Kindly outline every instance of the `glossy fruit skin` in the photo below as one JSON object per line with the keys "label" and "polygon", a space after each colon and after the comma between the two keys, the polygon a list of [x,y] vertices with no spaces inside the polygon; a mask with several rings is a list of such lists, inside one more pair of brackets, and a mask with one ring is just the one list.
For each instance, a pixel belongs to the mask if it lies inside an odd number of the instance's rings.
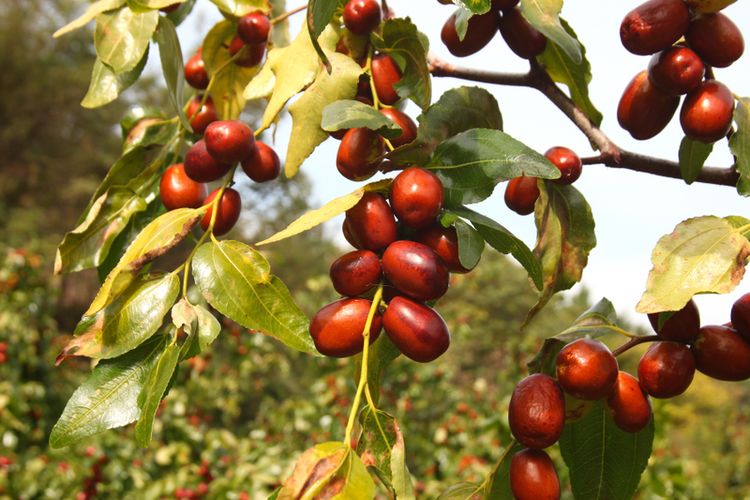
{"label": "glossy fruit skin", "polygon": [[684,307],[670,316],[663,324],[661,330],[658,329],[660,313],[654,313],[648,314],[648,318],[654,330],[659,336],[665,340],[671,340],[685,343],[689,343],[697,338],[700,327],[700,318],[697,306],[692,298]]}
{"label": "glossy fruit skin", "polygon": [[399,147],[409,143],[416,139],[417,133],[417,125],[410,117],[401,111],[395,108],[383,108],[379,112],[396,123],[402,130],[401,134],[397,137],[390,139],[390,143],[395,147]]}
{"label": "glossy fruit skin", "polygon": [[475,53],[482,49],[490,42],[497,32],[497,28],[498,16],[496,11],[491,10],[483,15],[473,16],[469,19],[466,34],[463,40],[460,40],[455,23],[457,13],[452,14],[447,20],[443,26],[441,32],[441,39],[443,43],[448,49],[451,54],[457,57],[465,57]]}
{"label": "glossy fruit skin", "polygon": [[[238,192],[231,188],[227,188],[218,204],[218,209],[216,219],[214,224],[213,233],[216,236],[220,236],[230,231],[234,226],[239,218],[242,204],[240,196]],[[201,220],[200,223],[204,231],[208,229],[213,209],[209,208]],[[220,189],[216,188],[205,200],[204,205],[209,205],[219,193]]]}
{"label": "glossy fruit skin", "polygon": [[439,222],[436,222],[420,231],[414,236],[414,240],[431,248],[443,261],[447,266],[450,272],[455,273],[466,273],[471,271],[460,264],[459,252],[456,229],[452,226],[447,228],[443,227]]}
{"label": "glossy fruit skin", "polygon": [[241,167],[248,177],[254,181],[260,183],[270,181],[276,179],[280,174],[280,160],[274,149],[262,142],[256,140],[255,145],[255,152],[251,155],[241,161]]}
{"label": "glossy fruit skin", "polygon": [[506,10],[514,8],[521,0],[493,0],[491,5],[492,9],[497,10]]}
{"label": "glossy fruit skin", "polygon": [[353,33],[359,35],[367,35],[379,25],[381,20],[381,10],[377,0],[349,0],[344,8],[343,15],[343,20],[347,29]]}
{"label": "glossy fruit skin", "polygon": [[235,36],[230,43],[229,48],[230,56],[233,56],[245,48],[244,54],[234,61],[234,64],[244,67],[253,67],[258,65],[262,60],[266,50],[266,43],[256,44],[245,44],[239,36]]}
{"label": "glossy fruit skin", "polygon": [[668,48],[684,35],[687,30],[689,22],[689,9],[683,0],[648,0],[625,15],[620,27],[620,36],[623,46],[632,53],[638,55],[649,55]]}
{"label": "glossy fruit skin", "polygon": [[680,121],[683,131],[689,138],[707,143],[718,141],[726,136],[731,126],[734,109],[734,98],[731,91],[723,84],[715,80],[707,80],[688,93],[682,105],[680,115]]}
{"label": "glossy fruit skin", "polygon": [[499,30],[503,38],[511,50],[520,57],[526,59],[532,59],[543,52],[546,48],[547,38],[524,19],[519,8],[504,10],[501,18],[498,23]]}
{"label": "glossy fruit skin", "polygon": [[553,462],[545,451],[533,449],[525,449],[513,455],[510,465],[510,486],[515,500],[558,500],[560,496],[560,482]]}
{"label": "glossy fruit skin", "polygon": [[653,55],[648,66],[650,83],[663,92],[673,95],[683,95],[699,85],[703,79],[705,72],[705,65],[699,56],[688,47],[676,45]]}
{"label": "glossy fruit skin", "polygon": [[268,16],[260,12],[254,12],[244,16],[238,21],[237,30],[237,34],[244,43],[251,45],[257,45],[267,42],[271,26]]}
{"label": "glossy fruit skin", "polygon": [[731,311],[731,326],[736,329],[737,333],[740,335],[746,340],[750,341],[750,293],[746,293],[734,302]]}
{"label": "glossy fruit skin", "polygon": [[593,339],[581,338],[566,345],[558,354],[556,361],[557,380],[564,391],[579,399],[586,400],[597,400],[608,396],[612,391],[616,382],[618,373],[618,363],[606,345]]}
{"label": "glossy fruit skin", "polygon": [[348,130],[343,136],[337,152],[336,165],[339,173],[348,179],[355,181],[365,180],[373,176],[378,170],[384,150],[384,142],[381,136],[375,131],[365,128],[354,128]]}
{"label": "glossy fruit skin", "polygon": [[510,180],[506,188],[504,198],[506,205],[512,210],[521,215],[528,215],[534,212],[535,203],[540,194],[537,183],[538,179],[534,177],[526,176],[522,176]]}
{"label": "glossy fruit skin", "polygon": [[185,79],[190,86],[197,89],[206,89],[209,82],[209,77],[202,58],[201,52],[199,51],[189,59],[185,65],[184,70]]}
{"label": "glossy fruit skin", "polygon": [[732,19],[721,13],[704,14],[691,21],[685,36],[689,45],[700,57],[707,64],[714,67],[727,67],[741,57],[744,51],[744,40],[741,32]]}
{"label": "glossy fruit skin", "polygon": [[379,258],[375,253],[369,250],[357,250],[343,255],[333,262],[330,268],[329,274],[335,290],[343,296],[357,296],[363,294],[379,283],[382,275],[382,271]]}
{"label": "glossy fruit skin", "polygon": [[434,222],[441,210],[444,197],[442,183],[436,175],[425,169],[418,167],[409,167],[396,176],[390,186],[389,199],[394,213],[401,223],[411,228],[418,229],[426,227]]}
{"label": "glossy fruit skin", "polygon": [[679,104],[679,97],[667,94],[663,92],[650,83],[648,76],[648,71],[642,71],[633,78],[624,91],[618,105],[617,116],[620,126],[629,132],[634,139],[641,140],[650,139],[663,130],[672,118]]}
{"label": "glossy fruit skin", "polygon": [[547,375],[538,373],[529,376],[520,381],[513,391],[509,406],[508,417],[510,428],[513,435],[521,444],[529,448],[538,449],[544,449],[556,443],[562,434],[565,420],[565,402],[563,393],[556,380]]}
{"label": "glossy fruit skin", "polygon": [[607,403],[612,413],[613,419],[618,427],[626,432],[635,433],[640,431],[647,426],[651,419],[652,415],[651,405],[647,395],[643,392],[638,380],[627,372],[619,371],[614,389],[607,399]]}
{"label": "glossy fruit skin", "polygon": [[393,105],[399,100],[399,96],[393,86],[401,79],[402,73],[395,61],[389,55],[383,54],[378,54],[372,58],[371,67],[372,80],[380,102],[387,105]]}
{"label": "glossy fruit skin", "polygon": [[[322,354],[333,357],[346,357],[354,355],[362,351],[364,344],[363,332],[372,302],[368,299],[356,298],[343,298],[328,304],[317,312],[311,321],[309,330],[317,350]],[[371,325],[369,338],[371,343],[375,341],[379,335],[382,325],[382,319],[380,314],[376,312]]]}
{"label": "glossy fruit skin", "polygon": [[192,179],[198,182],[212,182],[224,176],[231,169],[231,165],[217,161],[208,151],[205,142],[202,138],[190,148],[186,154],[184,163],[186,174]]}
{"label": "glossy fruit skin", "polygon": [[653,344],[642,357],[638,366],[638,378],[642,389],[648,394],[656,398],[670,398],[682,394],[689,386],[693,379],[695,371],[695,358],[686,344],[670,341],[661,341]]}
{"label": "glossy fruit skin", "polygon": [[745,380],[750,378],[750,344],[741,337],[733,328],[715,325],[709,325],[701,328],[699,335],[692,348],[697,369],[702,373],[718,380],[733,381]]}
{"label": "glossy fruit skin", "polygon": [[580,177],[582,170],[582,163],[580,158],[575,152],[568,148],[560,146],[556,146],[546,151],[545,156],[560,170],[561,174],[560,178],[554,180],[555,183],[566,185],[574,182]]}
{"label": "glossy fruit skin", "polygon": [[391,208],[384,197],[380,193],[367,192],[357,204],[346,212],[346,218],[345,223],[348,227],[350,236],[358,248],[371,250],[376,252],[386,247],[397,239],[397,225]]}
{"label": "glossy fruit skin", "polygon": [[206,129],[204,133],[204,138],[207,150],[217,161],[230,164],[234,164],[254,154],[256,149],[254,136],[251,128],[244,123],[238,120],[224,120],[211,123]]}
{"label": "glossy fruit skin", "polygon": [[391,299],[383,316],[383,326],[387,335],[403,354],[415,361],[424,363],[434,361],[447,350],[450,344],[450,335],[447,325],[440,315],[432,308],[402,296],[396,296]]}
{"label": "glossy fruit skin", "polygon": [[197,208],[201,207],[207,194],[207,190],[205,184],[197,182],[188,177],[185,172],[184,164],[180,163],[169,166],[162,175],[160,183],[160,197],[164,205],[167,210],[173,210],[179,208]]}
{"label": "glossy fruit skin", "polygon": [[425,245],[412,241],[400,240],[392,243],[387,247],[382,257],[382,266],[384,274],[388,281],[404,294],[414,299],[421,301],[435,300],[444,295],[449,285],[449,272],[447,266],[432,249]]}
{"label": "glossy fruit skin", "polygon": [[199,134],[203,134],[207,126],[218,119],[215,106],[211,97],[207,98],[203,106],[201,106],[202,96],[196,96],[189,102],[186,114],[189,120],[194,133]]}

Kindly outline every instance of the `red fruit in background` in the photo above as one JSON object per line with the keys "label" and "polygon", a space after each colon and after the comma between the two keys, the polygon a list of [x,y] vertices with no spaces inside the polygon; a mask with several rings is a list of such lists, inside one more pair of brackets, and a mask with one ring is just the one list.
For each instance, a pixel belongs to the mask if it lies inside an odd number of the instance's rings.
{"label": "red fruit in background", "polygon": [[657,398],[670,398],[682,394],[689,386],[693,379],[695,371],[695,360],[693,354],[685,344],[669,341],[655,342],[641,358],[638,367],[638,379],[643,390],[648,394]]}
{"label": "red fruit in background", "polygon": [[346,178],[355,181],[359,181],[367,179],[376,173],[381,162],[384,149],[384,143],[382,137],[375,131],[365,128],[354,128],[348,130],[343,137],[338,149],[336,163],[338,171]]}
{"label": "red fruit in background", "polygon": [[218,161],[223,163],[234,164],[253,155],[256,149],[255,145],[255,141],[252,129],[244,123],[238,120],[224,120],[214,122],[208,125],[204,133],[204,138],[207,151]]}
{"label": "red fruit in background", "polygon": [[358,35],[367,35],[379,25],[381,20],[381,11],[380,6],[376,0],[349,0],[344,7],[343,16],[344,24],[349,31]]}
{"label": "red fruit in background", "polygon": [[516,440],[528,448],[541,449],[546,448],[554,444],[561,436],[565,420],[565,402],[563,393],[557,382],[547,375],[538,373],[524,378],[514,389],[509,405],[508,418],[511,431]]}
{"label": "red fruit in background", "polygon": [[638,432],[647,426],[651,419],[652,415],[652,411],[650,403],[647,396],[643,391],[637,379],[628,373],[620,371],[614,388],[607,400],[607,404],[611,410],[613,418],[617,426],[624,431],[633,433]]}
{"label": "red fruit in background", "polygon": [[418,167],[409,167],[397,175],[391,184],[389,194],[389,199],[394,213],[402,224],[415,229],[423,228],[434,222],[442,207],[443,199],[443,185],[437,176],[428,170]]}
{"label": "red fruit in background", "polygon": [[190,86],[197,89],[206,89],[209,82],[209,76],[207,72],[201,55],[201,51],[200,50],[190,58],[185,65],[184,70],[185,79]]}
{"label": "red fruit in background", "polygon": [[385,54],[378,54],[372,58],[371,65],[371,73],[374,86],[380,102],[387,105],[395,104],[399,100],[399,96],[393,86],[401,79],[401,71],[393,58]]}
{"label": "red fruit in background", "polygon": [[178,9],[182,4],[180,3],[176,3],[160,8],[159,10],[165,13],[170,13]]}
{"label": "red fruit in background", "polygon": [[266,182],[276,179],[280,173],[280,160],[274,149],[262,142],[256,140],[255,145],[255,152],[251,155],[241,161],[241,166],[243,170],[249,178],[256,182]]}
{"label": "red fruit in background", "polygon": [[536,177],[522,176],[510,180],[506,188],[504,198],[506,205],[512,210],[521,215],[527,215],[533,213],[536,201],[540,194],[537,183],[538,179]]}
{"label": "red fruit in background", "polygon": [[229,48],[230,56],[234,56],[242,50],[244,49],[244,52],[238,58],[234,60],[234,64],[244,67],[253,67],[258,65],[262,60],[266,50],[266,43],[256,44],[246,44],[240,37],[235,36],[230,43]]}
{"label": "red fruit in background", "polygon": [[699,56],[688,47],[677,45],[664,50],[652,56],[648,66],[648,73],[651,84],[663,92],[673,95],[681,95],[688,92],[700,84],[705,74],[705,65]]}
{"label": "red fruit in background", "polygon": [[205,184],[197,182],[188,177],[185,171],[184,164],[180,163],[169,166],[162,175],[160,183],[160,197],[163,204],[167,210],[173,210],[179,208],[198,208],[202,205],[207,193]]}
{"label": "red fruit in background", "polygon": [[722,13],[703,14],[692,20],[687,30],[685,37],[690,46],[706,64],[716,67],[727,67],[741,57],[744,51],[744,41],[741,31],[731,19]]}
{"label": "red fruit in background", "polygon": [[402,130],[401,134],[397,137],[390,139],[390,143],[395,147],[400,147],[413,141],[417,135],[417,126],[413,120],[406,114],[395,108],[384,108],[379,111],[384,115],[396,123]]}
{"label": "red fruit in background", "polygon": [[501,35],[511,50],[520,57],[526,59],[532,59],[545,51],[547,41],[546,37],[523,18],[520,9],[516,8],[504,11],[498,25]]}
{"label": "red fruit in background", "polygon": [[648,77],[648,71],[642,71],[633,78],[626,88],[618,104],[617,115],[618,121],[621,127],[629,132],[634,139],[641,140],[650,139],[663,130],[672,118],[679,104],[679,97],[661,91],[651,83]]}
{"label": "red fruit in background", "polygon": [[414,240],[431,248],[443,261],[447,266],[450,272],[457,273],[466,273],[470,271],[460,263],[457,236],[455,227],[444,228],[440,223],[436,222],[430,226],[420,231],[414,236]]}
{"label": "red fruit in background", "polygon": [[[236,223],[239,218],[241,207],[241,199],[239,193],[235,190],[231,188],[227,188],[224,193],[218,204],[217,214],[212,233],[216,236],[220,236],[230,231]],[[213,210],[211,206],[201,220],[200,224],[204,231],[208,230]],[[215,189],[208,197],[205,201],[203,205],[210,205],[221,189]]]}
{"label": "red fruit in background", "polygon": [[186,154],[184,164],[186,174],[192,179],[198,182],[209,182],[214,181],[222,177],[231,169],[231,165],[217,161],[208,151],[205,142],[202,138],[190,148]]}
{"label": "red fruit in background", "polygon": [[[692,342],[697,336],[700,328],[700,320],[698,308],[692,299],[681,309],[673,313],[654,313],[648,314],[648,318],[655,332],[664,339],[688,343]],[[659,316],[662,315],[671,315],[663,323],[661,328],[659,328]]]}
{"label": "red fruit in background", "polygon": [[742,296],[734,302],[731,311],[731,322],[730,326],[736,329],[737,333],[741,335],[746,340],[750,340],[750,292]]}
{"label": "red fruit in background", "polygon": [[559,184],[571,184],[577,180],[580,176],[582,171],[582,163],[580,158],[575,152],[568,148],[559,146],[548,149],[545,155],[560,171],[561,177],[553,181]]}
{"label": "red fruit in background", "polygon": [[616,382],[618,373],[618,363],[606,345],[593,339],[581,338],[566,345],[558,354],[556,361],[556,369],[558,382],[564,391],[579,399],[586,400],[597,400],[608,396],[612,391]]}
{"label": "red fruit in background", "polygon": [[[318,311],[312,319],[310,325],[310,333],[317,349],[322,354],[333,357],[345,357],[354,355],[362,351],[364,344],[363,333],[370,308],[372,304],[370,300],[358,298],[343,298],[327,305]],[[380,314],[376,312],[373,318],[370,330],[370,344],[374,341],[380,333],[382,322]]]}
{"label": "red fruit in background", "polygon": [[243,16],[238,22],[237,29],[237,33],[239,37],[245,44],[254,45],[264,44],[268,39],[269,33],[271,28],[271,24],[268,16],[260,12],[255,12]]}
{"label": "red fruit in background", "polygon": [[211,97],[207,97],[205,102],[201,107],[202,96],[196,96],[189,102],[186,114],[194,133],[199,134],[203,134],[207,126],[218,119],[217,112]]}
{"label": "red fruit in background", "polygon": [[342,295],[347,296],[356,296],[365,293],[380,282],[382,272],[379,258],[375,253],[369,250],[358,250],[343,255],[333,262],[330,268],[330,277],[335,290]]}
{"label": "red fruit in background", "polygon": [[379,251],[395,241],[397,237],[397,227],[393,213],[385,198],[380,193],[367,192],[357,204],[346,212],[345,225],[348,225],[350,235],[353,241],[357,243],[355,246],[374,251]]}
{"label": "red fruit in background", "polygon": [[680,115],[680,122],[685,135],[692,139],[708,143],[717,141],[726,136],[730,129],[734,110],[734,98],[731,91],[723,84],[715,80],[707,80],[688,93],[682,105]]}
{"label": "red fruit in background", "polygon": [[476,53],[487,45],[495,35],[497,31],[498,16],[496,11],[491,10],[483,15],[474,15],[469,18],[467,30],[463,40],[460,39],[456,29],[456,16],[459,11],[451,15],[444,24],[441,31],[441,39],[443,43],[454,56],[463,57]]}
{"label": "red fruit in background", "polygon": [[702,373],[718,380],[733,381],[745,380],[750,378],[750,345],[733,328],[715,325],[709,325],[701,328],[697,339],[692,348],[697,369]]}
{"label": "red fruit in background", "polygon": [[449,282],[449,272],[447,267],[434,251],[425,245],[412,241],[402,240],[391,243],[386,249],[382,257],[382,266],[385,277],[399,290],[405,294],[417,300],[423,301],[434,300],[444,295],[448,288]]}
{"label": "red fruit in background", "polygon": [[544,450],[526,449],[517,453],[512,457],[510,465],[510,486],[515,500],[556,500],[560,498],[560,482],[553,462]]}
{"label": "red fruit in background", "polygon": [[685,34],[689,23],[689,12],[687,4],[682,0],[649,0],[627,13],[621,24],[620,31],[620,36],[623,46],[632,53],[638,55],[649,55],[667,48],[672,45]]}
{"label": "red fruit in background", "polygon": [[448,348],[450,344],[450,335],[447,325],[439,314],[433,309],[425,305],[401,296],[396,296],[391,299],[383,317],[383,325],[387,335],[393,343],[405,355],[414,361],[423,362],[430,362],[442,355]]}

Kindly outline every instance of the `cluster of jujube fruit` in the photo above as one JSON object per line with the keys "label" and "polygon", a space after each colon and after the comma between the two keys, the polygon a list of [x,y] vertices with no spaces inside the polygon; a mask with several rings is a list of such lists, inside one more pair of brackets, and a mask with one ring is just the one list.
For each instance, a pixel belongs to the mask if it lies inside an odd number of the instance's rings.
{"label": "cluster of jujube fruit", "polygon": [[734,104],[732,92],[722,83],[714,79],[713,68],[727,67],[740,58],[744,50],[744,41],[739,28],[723,13],[696,13],[682,0],[649,0],[628,13],[622,21],[620,32],[621,41],[627,50],[638,55],[652,55],[647,69],[637,74],[628,85],[619,102],[617,113],[619,123],[633,138],[641,140],[652,138],[664,129],[675,113],[680,103],[681,96],[685,95],[680,112],[680,123],[686,136],[697,141],[712,143],[726,136],[731,127]]}

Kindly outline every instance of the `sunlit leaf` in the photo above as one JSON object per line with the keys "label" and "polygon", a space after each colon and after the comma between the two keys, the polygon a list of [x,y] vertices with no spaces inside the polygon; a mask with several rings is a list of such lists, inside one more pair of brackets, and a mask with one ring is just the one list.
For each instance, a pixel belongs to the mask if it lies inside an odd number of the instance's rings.
{"label": "sunlit leaf", "polygon": [[130,71],[117,74],[97,57],[93,68],[89,88],[80,105],[85,108],[96,108],[107,104],[117,99],[120,93],[132,85],[140,76],[146,64],[148,57],[148,50],[146,50],[138,64]]}
{"label": "sunlit leaf", "polygon": [[573,63],[578,64],[582,61],[582,53],[581,46],[577,39],[566,31],[560,21],[559,15],[563,6],[563,0],[521,0],[520,6],[523,17],[533,26],[548,38],[549,41],[559,46]]}
{"label": "sunlit leaf", "polygon": [[135,427],[135,438],[139,445],[146,447],[151,442],[153,423],[157,410],[179,361],[180,347],[175,344],[170,344],[163,352],[152,369],[144,387],[138,397],[137,403],[141,410],[141,414]]}
{"label": "sunlit leaf", "polygon": [[98,14],[94,40],[98,59],[111,69],[117,75],[131,71],[138,65],[147,49],[151,38],[159,21],[159,15],[157,11],[138,13],[127,7],[123,7],[115,11]]}
{"label": "sunlit leaf", "polygon": [[741,97],[737,101],[734,113],[734,120],[736,124],[736,130],[730,138],[729,145],[732,152],[736,159],[736,169],[739,174],[739,179],[737,185],[738,192],[744,196],[750,195],[750,97]]}
{"label": "sunlit leaf", "polygon": [[356,100],[345,99],[336,101],[326,106],[323,111],[321,122],[321,128],[327,132],[331,132],[343,129],[356,128],[367,128],[376,131],[381,135],[388,138],[397,137],[402,134],[401,128],[394,122],[371,106]]}
{"label": "sunlit leaf", "polygon": [[84,26],[94,19],[100,14],[104,12],[116,9],[125,4],[125,0],[100,0],[91,4],[81,16],[56,31],[53,35],[56,38],[80,28]]}

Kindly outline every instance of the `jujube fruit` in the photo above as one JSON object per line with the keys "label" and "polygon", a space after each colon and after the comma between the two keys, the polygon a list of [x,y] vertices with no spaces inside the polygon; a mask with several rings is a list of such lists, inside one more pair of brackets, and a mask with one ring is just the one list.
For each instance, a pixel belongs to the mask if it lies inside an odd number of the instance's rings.
{"label": "jujube fruit", "polygon": [[638,55],[649,55],[667,48],[683,36],[688,28],[689,20],[689,9],[683,0],[648,0],[625,15],[620,27],[620,36],[623,46],[632,53]]}
{"label": "jujube fruit", "polygon": [[726,136],[730,129],[734,110],[734,98],[731,91],[723,84],[715,80],[707,80],[688,93],[682,105],[680,115],[680,121],[683,131],[689,138],[707,143],[715,142]]}
{"label": "jujube fruit", "polygon": [[617,115],[618,121],[621,127],[629,132],[633,138],[640,140],[650,139],[663,130],[672,118],[679,104],[679,97],[665,93],[652,85],[648,77],[648,71],[642,71],[633,78],[626,88],[618,104]]}
{"label": "jujube fruit", "polygon": [[454,56],[463,57],[476,53],[487,45],[495,35],[497,31],[497,26],[498,16],[496,11],[491,10],[483,15],[474,15],[469,18],[466,33],[463,40],[460,39],[456,29],[456,17],[457,13],[452,14],[447,20],[443,26],[441,32],[441,39],[443,43]]}
{"label": "jujube fruit", "polygon": [[444,197],[442,183],[434,173],[419,167],[409,167],[396,176],[390,186],[389,198],[393,212],[402,224],[415,229],[423,228],[431,224],[440,212]]}
{"label": "jujube fruit", "polygon": [[607,403],[611,411],[613,419],[618,427],[626,432],[635,433],[640,431],[647,426],[651,419],[652,415],[652,410],[648,397],[643,391],[638,380],[627,372],[620,371],[617,378],[617,382],[607,400]]}
{"label": "jujube fruit", "polygon": [[367,128],[352,128],[347,131],[343,137],[339,146],[336,159],[336,165],[339,172],[348,179],[355,181],[365,180],[375,174],[381,162],[384,149],[384,143],[382,137],[376,132]]}
{"label": "jujube fruit", "polygon": [[557,442],[562,433],[565,420],[565,402],[562,390],[556,381],[547,375],[538,373],[529,376],[520,381],[514,390],[509,404],[508,417],[510,429],[515,439],[528,448],[539,449],[547,448]]}
{"label": "jujube fruit", "polygon": [[750,340],[750,292],[742,296],[733,303],[731,310],[731,324],[742,337],[746,340]]}
{"label": "jujube fruit", "polygon": [[402,77],[401,71],[393,58],[385,54],[378,54],[372,58],[371,65],[371,73],[373,82],[379,101],[384,104],[389,105],[395,104],[400,99],[394,87]]}
{"label": "jujube fruit", "polygon": [[510,465],[510,486],[515,500],[558,500],[560,496],[560,482],[554,465],[548,454],[544,450],[526,449],[513,455]]}
{"label": "jujube fruit", "polygon": [[280,173],[280,160],[274,149],[262,142],[256,140],[254,153],[241,161],[241,165],[243,170],[249,178],[256,182],[266,182],[276,179]]}
{"label": "jujube fruit", "polygon": [[[343,298],[329,304],[319,310],[311,320],[309,330],[314,343],[318,351],[322,354],[333,357],[347,357],[361,352],[364,346],[364,340],[363,333],[372,303],[369,299],[355,298]],[[369,334],[370,344],[378,337],[382,326],[382,318],[377,311],[373,317]]]}
{"label": "jujube fruit", "polygon": [[444,295],[448,288],[449,282],[449,272],[447,266],[432,249],[425,245],[413,241],[401,240],[392,243],[387,247],[382,257],[382,266],[385,277],[397,288],[406,295],[421,301],[434,300]]}
{"label": "jujube fruit", "polygon": [[661,314],[670,314],[668,313],[654,313],[648,314],[648,318],[655,332],[663,339],[677,341],[685,343],[690,343],[697,337],[700,326],[700,318],[698,308],[692,299],[681,309],[673,313],[663,323],[661,328],[659,328],[659,318]]}
{"label": "jujube fruit", "polygon": [[349,31],[358,35],[366,35],[372,31],[380,24],[381,18],[381,10],[380,6],[376,0],[349,0],[344,7],[343,16],[344,24]]}
{"label": "jujube fruit", "polygon": [[498,23],[500,33],[510,49],[518,56],[525,59],[532,59],[545,51],[547,41],[545,36],[537,30],[522,16],[521,12],[518,8],[514,8],[504,11]]}
{"label": "jujube fruit", "polygon": [[527,215],[534,212],[535,204],[540,194],[537,183],[538,178],[529,176],[522,176],[510,180],[507,185],[504,196],[505,203],[510,209],[521,215]]}
{"label": "jujube fruit", "polygon": [[244,67],[253,67],[258,65],[262,60],[266,50],[266,43],[256,44],[246,44],[239,36],[235,36],[231,41],[229,47],[229,54],[233,57],[244,49],[244,51],[238,58],[234,60],[234,64]]}
{"label": "jujube fruit", "polygon": [[196,96],[189,102],[186,114],[190,122],[191,127],[194,133],[199,134],[203,134],[207,126],[218,119],[217,112],[211,97],[207,97],[205,102],[201,107],[202,96]]}
{"label": "jujube fruit", "polygon": [[206,185],[193,180],[186,175],[183,163],[170,165],[162,175],[160,183],[160,197],[163,204],[167,210],[173,210],[179,208],[198,208],[202,205],[207,193]]}
{"label": "jujube fruit", "polygon": [[237,34],[244,43],[251,45],[263,44],[267,41],[271,27],[271,24],[268,16],[260,12],[254,12],[241,17],[237,26]]}
{"label": "jujube fruit", "polygon": [[455,227],[443,227],[440,223],[436,222],[428,227],[420,231],[414,236],[414,240],[427,246],[437,253],[447,266],[450,272],[459,273],[466,273],[470,271],[460,263],[457,235]]}
{"label": "jujube fruit", "polygon": [[693,354],[685,344],[671,341],[661,341],[653,344],[642,357],[638,366],[638,380],[643,390],[648,394],[656,398],[670,398],[682,394],[689,386],[693,379],[695,370],[695,360]]}
{"label": "jujube fruit", "polygon": [[697,339],[692,347],[697,369],[702,373],[718,380],[733,381],[745,380],[750,378],[750,345],[732,327],[709,325],[701,328]]}
{"label": "jujube fruit", "polygon": [[399,147],[414,141],[417,135],[417,126],[413,120],[407,115],[401,111],[395,108],[383,108],[379,112],[397,124],[401,128],[402,132],[399,136],[390,139],[390,143],[395,147]]}
{"label": "jujube fruit", "polygon": [[741,57],[744,51],[744,40],[741,32],[735,23],[728,17],[721,13],[701,15],[691,21],[685,37],[689,45],[701,58],[707,64],[714,67],[727,67]]}
{"label": "jujube fruit", "polygon": [[204,133],[204,138],[207,151],[218,161],[230,164],[234,164],[252,155],[255,151],[255,141],[252,129],[243,122],[236,120],[225,120],[214,122],[208,125]]}
{"label": "jujube fruit", "polygon": [[648,66],[648,70],[650,82],[661,91],[674,95],[681,95],[688,92],[700,84],[705,74],[705,65],[699,56],[688,47],[677,45],[664,50],[652,56]]}
{"label": "jujube fruit", "polygon": [[430,307],[401,296],[396,296],[391,299],[383,316],[383,326],[386,333],[395,346],[405,355],[414,361],[423,362],[431,362],[444,353],[450,345],[450,335],[447,325],[439,314]]}
{"label": "jujube fruit", "polygon": [[212,182],[222,177],[231,169],[231,165],[217,161],[208,151],[206,147],[205,141],[202,139],[198,141],[187,151],[184,162],[186,174],[192,179],[199,182]]}
{"label": "jujube fruit", "polygon": [[205,67],[200,50],[190,58],[186,63],[184,67],[184,75],[188,84],[194,88],[201,90],[207,88],[209,81],[209,76]]}
{"label": "jujube fruit", "polygon": [[560,171],[562,175],[553,181],[559,184],[571,184],[577,180],[580,176],[582,171],[582,163],[580,158],[575,152],[568,148],[560,146],[556,146],[546,151],[545,155],[549,161],[555,165]]}
{"label": "jujube fruit", "polygon": [[340,294],[346,296],[355,296],[363,294],[379,283],[382,272],[379,258],[375,253],[369,250],[358,250],[343,255],[333,262],[330,268],[329,274],[334,288]]}
{"label": "jujube fruit", "polygon": [[345,223],[348,227],[350,236],[361,248],[376,251],[382,250],[397,239],[397,227],[393,213],[384,196],[378,193],[367,192],[357,204],[346,212],[346,218]]}
{"label": "jujube fruit", "polygon": [[618,373],[618,363],[606,345],[593,339],[581,338],[566,345],[558,354],[556,361],[556,370],[558,382],[564,391],[579,399],[588,400],[596,400],[609,396],[616,382]]}
{"label": "jujube fruit", "polygon": [[[241,207],[241,199],[239,193],[235,190],[227,187],[218,203],[218,208],[213,230],[214,236],[220,236],[230,231],[234,226],[239,218]],[[213,211],[213,207],[209,207],[206,213],[201,220],[200,223],[204,231],[208,229]],[[220,191],[217,187],[205,200],[204,205],[211,205],[213,201]]]}
{"label": "jujube fruit", "polygon": [[505,10],[514,8],[521,0],[493,0],[491,5],[492,9],[497,10]]}
{"label": "jujube fruit", "polygon": [[350,245],[358,249],[362,249],[362,245],[354,236],[351,229],[351,223],[349,219],[345,218],[342,224],[342,232],[345,238]]}

